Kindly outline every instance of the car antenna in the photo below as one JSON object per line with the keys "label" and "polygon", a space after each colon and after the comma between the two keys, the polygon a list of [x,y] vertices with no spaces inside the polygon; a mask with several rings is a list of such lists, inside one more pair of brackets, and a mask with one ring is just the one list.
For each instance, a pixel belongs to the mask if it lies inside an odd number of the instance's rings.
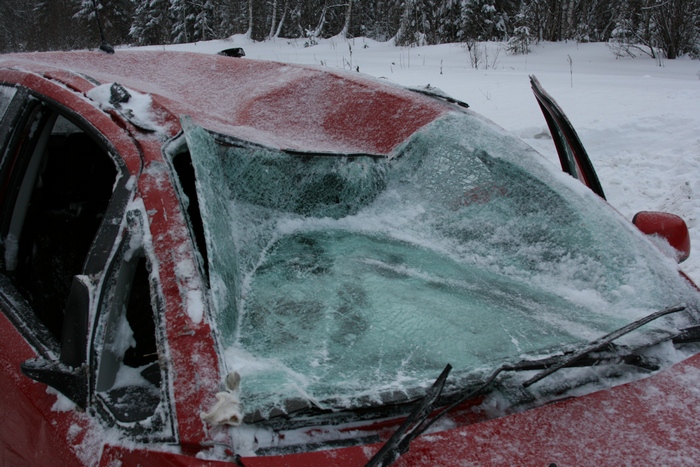
{"label": "car antenna", "polygon": [[99,17],[97,3],[96,5],[96,0],[92,0],[94,11],[96,21],[101,38],[101,43],[99,49],[109,54],[114,54],[115,51],[113,47],[107,42],[101,22]]}

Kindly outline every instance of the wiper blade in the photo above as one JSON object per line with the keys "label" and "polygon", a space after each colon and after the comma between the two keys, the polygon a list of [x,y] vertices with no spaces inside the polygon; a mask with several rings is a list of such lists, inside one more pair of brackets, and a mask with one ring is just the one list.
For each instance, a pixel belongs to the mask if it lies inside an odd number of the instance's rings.
{"label": "wiper blade", "polygon": [[682,344],[695,343],[700,342],[700,326],[695,325],[688,328],[683,329],[676,335],[672,339],[673,344]]}
{"label": "wiper blade", "polygon": [[[380,466],[385,467],[391,464],[408,450],[410,442],[423,433],[438,420],[466,401],[475,397],[491,385],[497,376],[504,371],[514,371],[522,369],[519,365],[511,365],[505,364],[496,369],[483,383],[476,388],[458,393],[456,401],[441,410],[431,418],[429,417],[444,386],[447,375],[452,367],[448,364],[426,395],[419,404],[394,434],[366,465],[366,467]],[[408,429],[411,425],[415,426],[409,431]],[[440,388],[436,393],[435,388]]]}
{"label": "wiper blade", "polygon": [[598,350],[597,354],[584,356],[571,361],[569,357],[573,356],[574,352],[568,352],[562,355],[536,360],[524,360],[514,365],[514,370],[521,371],[525,371],[546,370],[560,363],[564,360],[568,360],[567,368],[574,367],[587,367],[601,365],[608,365],[623,364],[633,366],[650,371],[654,371],[660,368],[659,362],[654,358],[641,355],[635,352],[631,352],[626,347],[610,344]]}
{"label": "wiper blade", "polygon": [[454,98],[435,88],[428,85],[425,87],[416,87],[408,88],[408,90],[448,102],[464,108],[468,108],[470,107],[467,103]]}
{"label": "wiper blade", "polygon": [[523,387],[527,387],[539,381],[564,367],[570,366],[576,361],[591,353],[601,349],[620,337],[628,333],[637,329],[643,325],[670,314],[685,310],[686,306],[677,306],[661,310],[646,316],[606,335],[593,341],[552,366],[542,371],[530,379],[523,383]]}
{"label": "wiper blade", "polygon": [[[366,467],[387,466],[392,463],[408,450],[408,445],[414,438],[422,433],[421,427],[425,424],[437,401],[441,393],[448,375],[452,368],[451,364],[447,364],[445,368],[420,402],[402,424],[384,445],[366,465]],[[413,428],[409,430],[412,424]]]}

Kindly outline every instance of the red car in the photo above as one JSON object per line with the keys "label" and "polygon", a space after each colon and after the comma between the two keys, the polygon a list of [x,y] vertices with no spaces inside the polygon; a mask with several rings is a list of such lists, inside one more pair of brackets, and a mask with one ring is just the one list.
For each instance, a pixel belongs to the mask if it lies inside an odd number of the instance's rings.
{"label": "red car", "polygon": [[199,465],[501,465],[693,464],[700,456],[700,355],[700,292],[676,265],[690,253],[688,232],[682,220],[670,214],[640,213],[631,225],[605,202],[603,190],[580,142],[560,109],[533,77],[533,89],[550,128],[562,162],[563,173],[515,137],[433,89],[407,90],[359,75],[231,57],[165,52],[119,51],[8,55],[0,57],[0,363],[1,457],[6,464]]}

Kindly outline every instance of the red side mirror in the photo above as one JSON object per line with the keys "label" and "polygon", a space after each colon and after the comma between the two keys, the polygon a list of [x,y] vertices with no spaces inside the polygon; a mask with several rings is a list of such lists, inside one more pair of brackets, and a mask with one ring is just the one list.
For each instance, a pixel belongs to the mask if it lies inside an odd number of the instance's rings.
{"label": "red side mirror", "polygon": [[668,213],[642,211],[635,215],[632,221],[639,230],[648,235],[657,235],[666,240],[676,251],[676,258],[679,263],[687,259],[690,254],[690,238],[687,226],[683,219],[676,215]]}

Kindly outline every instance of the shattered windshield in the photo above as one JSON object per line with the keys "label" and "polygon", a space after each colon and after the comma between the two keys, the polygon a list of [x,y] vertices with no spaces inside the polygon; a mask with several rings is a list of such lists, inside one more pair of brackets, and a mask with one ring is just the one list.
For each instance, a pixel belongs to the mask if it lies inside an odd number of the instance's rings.
{"label": "shattered windshield", "polygon": [[[467,378],[526,356],[545,357],[603,335],[646,314],[680,302],[693,302],[695,294],[677,273],[675,265],[663,257],[608,206],[578,182],[553,168],[528,146],[474,114],[469,112],[446,115],[414,134],[389,157],[326,155],[293,155],[271,149],[223,146],[202,128],[183,122],[197,178],[197,189],[205,229],[214,317],[224,346],[227,369],[241,374],[241,397],[245,412],[262,418],[308,406],[335,410],[380,405],[420,396],[449,362],[455,376]],[[667,320],[630,339],[650,340],[649,334],[672,325]]]}

